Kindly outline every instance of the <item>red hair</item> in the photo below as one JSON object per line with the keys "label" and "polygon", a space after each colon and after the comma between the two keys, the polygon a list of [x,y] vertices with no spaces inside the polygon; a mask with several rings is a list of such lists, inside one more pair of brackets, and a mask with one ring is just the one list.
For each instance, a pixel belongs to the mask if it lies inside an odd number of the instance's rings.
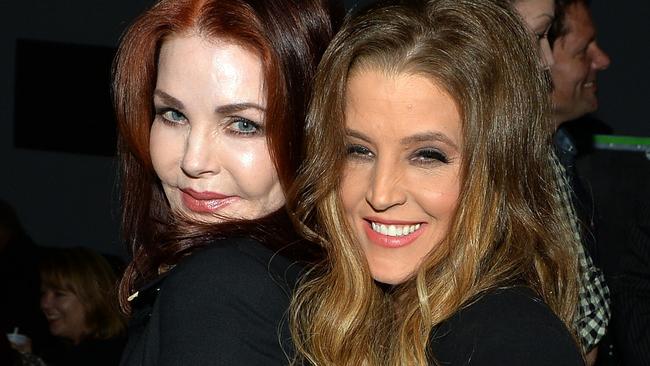
{"label": "red hair", "polygon": [[149,132],[154,117],[153,96],[156,80],[158,53],[163,42],[170,37],[188,32],[195,32],[207,38],[224,39],[246,48],[260,56],[264,73],[267,102],[265,126],[269,151],[285,192],[292,184],[301,159],[302,131],[315,68],[332,35],[330,9],[325,0],[162,0],[138,17],[123,36],[113,67],[113,96],[119,132],[118,149],[121,176],[122,232],[133,258],[125,272],[120,291],[123,308],[127,309],[126,296],[145,281],[156,276],[160,265],[176,263],[180,257],[205,244],[206,240],[192,240],[201,232],[227,234],[253,231],[261,225],[250,222],[229,223],[208,227],[197,225],[194,232],[188,236],[188,222],[180,223],[172,216],[151,162],[149,150]]}

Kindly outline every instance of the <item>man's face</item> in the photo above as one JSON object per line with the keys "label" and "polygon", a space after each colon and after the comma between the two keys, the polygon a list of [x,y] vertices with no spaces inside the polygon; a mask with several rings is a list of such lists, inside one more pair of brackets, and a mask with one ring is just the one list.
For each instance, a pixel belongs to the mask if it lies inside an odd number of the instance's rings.
{"label": "man's face", "polygon": [[551,68],[551,72],[554,89],[552,95],[554,118],[557,125],[595,111],[598,106],[596,93],[597,89],[596,75],[598,71],[606,69],[610,63],[609,57],[598,45],[596,41],[596,31],[591,16],[587,7],[582,1],[573,4],[566,9],[565,20],[566,34],[556,39],[553,45],[553,54],[555,62]]}

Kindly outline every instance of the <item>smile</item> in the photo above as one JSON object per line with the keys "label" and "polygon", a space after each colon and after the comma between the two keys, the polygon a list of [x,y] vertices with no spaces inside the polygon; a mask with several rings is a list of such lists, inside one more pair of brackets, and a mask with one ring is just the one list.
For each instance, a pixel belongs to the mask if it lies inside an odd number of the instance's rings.
{"label": "smile", "polygon": [[47,314],[45,314],[46,319],[49,321],[54,321],[59,319],[60,317],[59,315]]}
{"label": "smile", "polygon": [[366,233],[366,237],[373,243],[380,246],[388,248],[397,248],[407,246],[417,239],[424,231],[425,224],[421,223],[404,224],[384,223],[368,219],[364,219],[364,228]]}
{"label": "smile", "polygon": [[383,235],[394,237],[406,236],[414,232],[420,228],[421,224],[409,225],[385,225],[370,221],[372,230]]}
{"label": "smile", "polygon": [[586,82],[583,84],[583,88],[588,89],[596,89],[596,82],[594,81],[588,81],[590,82]]}

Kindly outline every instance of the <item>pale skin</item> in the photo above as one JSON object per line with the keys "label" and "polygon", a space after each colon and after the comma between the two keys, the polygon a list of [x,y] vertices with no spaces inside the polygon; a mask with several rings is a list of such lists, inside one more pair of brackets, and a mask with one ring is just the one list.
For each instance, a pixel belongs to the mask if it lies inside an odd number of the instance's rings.
{"label": "pale skin", "polygon": [[260,58],[254,53],[240,46],[218,39],[208,39],[193,32],[166,39],[161,48],[156,85],[153,100],[156,112],[150,134],[150,149],[152,162],[172,210],[200,221],[215,222],[236,218],[255,219],[279,209],[285,202],[278,176],[269,154],[265,132],[266,93]]}
{"label": "pale skin", "polygon": [[364,252],[373,278],[386,284],[398,284],[412,276],[424,258],[441,244],[448,234],[450,223],[455,212],[459,194],[462,142],[460,115],[452,98],[428,77],[411,73],[387,74],[379,69],[369,67],[354,71],[348,81],[345,106],[348,158],[344,169],[340,193],[347,220],[353,229]]}
{"label": "pale skin", "polygon": [[524,21],[532,36],[537,46],[541,61],[544,67],[549,69],[554,63],[554,57],[548,39],[548,32],[554,19],[554,15],[555,9],[554,0],[518,0],[513,3],[514,8],[519,14]]}

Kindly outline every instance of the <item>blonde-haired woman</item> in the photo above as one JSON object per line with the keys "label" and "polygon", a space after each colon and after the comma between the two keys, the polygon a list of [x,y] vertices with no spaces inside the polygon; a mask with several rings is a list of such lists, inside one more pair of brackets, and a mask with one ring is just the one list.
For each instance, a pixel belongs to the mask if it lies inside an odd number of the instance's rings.
{"label": "blonde-haired woman", "polygon": [[104,256],[88,248],[49,248],[40,266],[41,282],[41,308],[49,324],[50,333],[61,340],[62,344],[44,351],[42,355],[48,365],[118,365],[125,342],[126,319],[120,311],[117,298],[117,287],[119,275]]}
{"label": "blonde-haired woman", "polygon": [[527,30],[510,7],[486,0],[384,1],[349,18],[328,49],[320,65],[307,128],[307,157],[293,203],[309,237],[322,243],[328,254],[326,260],[313,270],[294,298],[292,313],[293,336],[302,362],[318,365],[580,365],[583,361],[572,334],[577,291],[576,257],[568,243],[575,240],[561,210],[553,171],[548,162],[552,127],[549,111],[549,84]]}

